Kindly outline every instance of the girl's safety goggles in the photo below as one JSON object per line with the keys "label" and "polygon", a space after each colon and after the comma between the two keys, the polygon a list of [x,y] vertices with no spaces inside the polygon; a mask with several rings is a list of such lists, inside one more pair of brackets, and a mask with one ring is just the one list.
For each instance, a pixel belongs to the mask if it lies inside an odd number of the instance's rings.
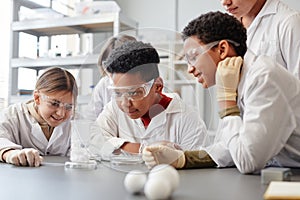
{"label": "girl's safety goggles", "polygon": [[112,98],[113,98],[117,101],[122,101],[124,97],[125,98],[132,101],[137,101],[141,100],[146,97],[149,93],[151,89],[154,82],[154,79],[153,79],[148,82],[143,84],[131,86],[123,86],[119,87],[111,86],[107,87],[112,91]]}
{"label": "girl's safety goggles", "polygon": [[62,107],[67,111],[72,111],[74,107],[74,105],[72,104],[60,102],[59,100],[53,99],[50,97],[44,94],[41,94],[40,92],[39,96],[40,96],[42,100],[46,102],[49,108],[55,110],[61,107]]}

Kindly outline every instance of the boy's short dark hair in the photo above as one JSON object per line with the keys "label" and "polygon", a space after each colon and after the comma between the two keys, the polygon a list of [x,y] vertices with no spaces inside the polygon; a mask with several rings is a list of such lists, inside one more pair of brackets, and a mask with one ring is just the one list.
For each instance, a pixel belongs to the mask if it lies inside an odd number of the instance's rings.
{"label": "boy's short dark hair", "polygon": [[106,70],[111,73],[140,73],[141,77],[146,81],[149,81],[159,76],[158,65],[160,61],[159,56],[155,48],[150,45],[150,44],[139,41],[128,41],[119,47],[115,48],[107,59],[105,63]]}
{"label": "boy's short dark hair", "polygon": [[106,75],[105,72],[104,66],[102,66],[102,63],[107,59],[110,54],[112,50],[120,46],[127,41],[136,41],[136,38],[132,36],[124,34],[123,34],[109,38],[103,46],[100,53],[98,60],[98,64],[100,72],[103,76]]}
{"label": "boy's short dark hair", "polygon": [[232,45],[238,55],[243,57],[247,50],[246,39],[247,41],[247,33],[241,22],[234,17],[228,14],[219,11],[215,12],[209,12],[205,14],[201,15],[197,18],[193,20],[186,26],[182,32],[182,37],[185,41],[188,37],[195,36],[205,44],[216,41],[223,40],[223,39],[232,40],[240,45]]}

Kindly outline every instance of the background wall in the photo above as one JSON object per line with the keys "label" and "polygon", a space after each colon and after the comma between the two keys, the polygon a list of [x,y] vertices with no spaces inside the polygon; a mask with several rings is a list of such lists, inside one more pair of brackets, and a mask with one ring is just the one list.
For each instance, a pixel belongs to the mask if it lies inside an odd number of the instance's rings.
{"label": "background wall", "polygon": [[281,0],[284,2],[294,9],[299,10],[300,12],[300,5],[298,0]]}
{"label": "background wall", "polygon": [[[116,0],[120,6],[123,12],[129,17],[138,21],[141,28],[142,27],[150,27],[170,29],[180,31],[187,23],[187,22],[201,14],[210,11],[217,11],[215,10],[225,11],[221,5],[220,0],[162,0]],[[295,9],[300,10],[300,5],[299,0],[281,0],[290,6]],[[176,4],[178,5],[178,9],[176,11]]]}
{"label": "background wall", "polygon": [[138,21],[140,27],[145,28],[159,28],[170,29],[180,31],[186,24],[186,23],[200,14],[212,10],[217,10],[222,9],[219,0],[209,0],[211,1],[203,0],[146,0],[117,0],[117,1],[121,8],[123,13],[129,17]]}

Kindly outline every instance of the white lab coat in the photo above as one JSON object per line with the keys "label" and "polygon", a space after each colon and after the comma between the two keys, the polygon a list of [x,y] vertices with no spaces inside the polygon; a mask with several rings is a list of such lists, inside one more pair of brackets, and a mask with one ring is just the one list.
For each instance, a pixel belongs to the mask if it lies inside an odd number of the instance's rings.
{"label": "white lab coat", "polygon": [[118,149],[125,142],[129,142],[140,143],[144,145],[150,144],[159,141],[166,140],[178,144],[182,149],[186,150],[199,149],[203,144],[203,142],[207,142],[205,139],[207,134],[205,125],[198,112],[191,107],[185,105],[181,99],[177,96],[175,96],[170,103],[166,110],[162,112],[153,118],[147,128],[146,130],[141,120],[142,119],[132,119],[119,109],[115,101],[111,101],[104,109],[97,119],[98,128],[92,135],[92,146],[97,147],[101,155],[106,158],[111,154],[113,150]]}
{"label": "white lab coat", "polygon": [[46,138],[40,126],[34,117],[28,111],[26,103],[18,103],[10,106],[1,112],[0,119],[0,152],[2,149],[9,148],[19,149],[26,148],[33,148],[39,151],[40,155],[52,155],[65,156],[69,155],[70,145],[70,132],[71,128],[69,120],[64,122],[58,126],[54,128],[54,129],[49,141]]}
{"label": "white lab coat", "polygon": [[257,55],[267,55],[271,57],[283,66],[290,72],[295,76],[300,79],[300,58],[299,54],[300,48],[300,13],[297,11],[291,9],[286,5],[282,2],[278,0],[267,0],[263,8],[262,9],[248,28],[247,31],[247,47],[253,51]]}
{"label": "white lab coat", "polygon": [[243,66],[241,79],[238,88],[238,105],[241,112],[241,116],[228,116],[220,120],[219,126],[214,144],[206,149],[218,166],[223,167],[229,166],[234,163],[242,173],[247,173],[254,172],[263,168],[269,163],[279,166],[294,167],[300,167],[300,81],[289,73],[283,68],[278,66],[271,58],[264,56],[255,57],[254,54],[248,51],[245,58]]}
{"label": "white lab coat", "polygon": [[108,88],[111,84],[111,82],[109,76],[103,76],[105,77],[101,78],[95,87],[92,94],[91,99],[87,107],[87,110],[85,110],[84,116],[86,116],[86,118],[92,120],[96,120],[98,116],[102,111],[104,107],[107,103],[111,101],[111,92]]}

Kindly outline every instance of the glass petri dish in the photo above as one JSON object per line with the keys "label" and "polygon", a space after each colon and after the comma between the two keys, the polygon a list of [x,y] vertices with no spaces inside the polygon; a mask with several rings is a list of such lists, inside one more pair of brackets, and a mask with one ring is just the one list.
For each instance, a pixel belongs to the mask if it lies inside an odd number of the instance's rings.
{"label": "glass petri dish", "polygon": [[136,153],[132,153],[121,151],[122,152],[118,154],[112,153],[110,157],[110,161],[111,165],[126,165],[141,164],[145,161],[142,160],[142,154]]}
{"label": "glass petri dish", "polygon": [[95,160],[91,160],[87,162],[75,162],[69,161],[65,162],[65,169],[83,169],[92,170],[97,169],[97,162]]}

